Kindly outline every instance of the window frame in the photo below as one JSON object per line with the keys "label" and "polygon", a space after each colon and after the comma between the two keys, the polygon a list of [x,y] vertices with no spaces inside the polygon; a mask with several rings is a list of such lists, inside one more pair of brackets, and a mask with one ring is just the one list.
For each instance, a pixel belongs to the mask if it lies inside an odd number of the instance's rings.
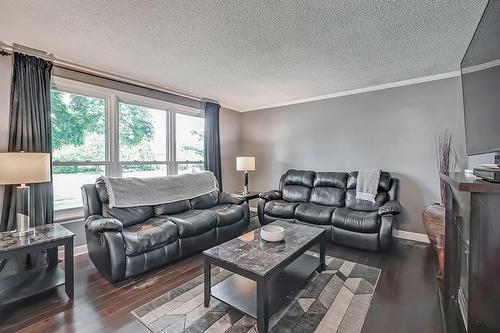
{"label": "window frame", "polygon": [[[114,147],[117,151],[116,161],[118,170],[116,174],[119,178],[123,176],[122,169],[124,165],[166,165],[167,175],[171,174],[169,166],[171,157],[171,153],[169,147],[171,139],[170,128],[170,119],[171,107],[160,107],[163,105],[154,105],[154,103],[149,103],[149,101],[138,101],[133,99],[127,98],[118,98],[117,103],[116,115],[117,121],[117,127],[118,127],[116,140],[118,144]],[[126,160],[121,160],[120,157],[119,129],[120,125],[120,112],[119,107],[120,103],[153,109],[155,110],[162,111],[166,113],[166,151],[165,153],[166,159],[162,161],[153,160],[151,161],[142,161],[136,160],[132,161]]]}
{"label": "window frame", "polygon": [[174,156],[173,159],[175,164],[176,174],[178,174],[179,166],[179,165],[188,164],[199,164],[203,165],[204,164],[204,160],[193,161],[191,160],[180,160],[178,161],[176,156],[177,154],[177,149],[176,130],[175,132],[176,126],[176,117],[177,113],[182,114],[187,116],[191,116],[200,118],[204,119],[204,112],[199,112],[198,114],[194,114],[177,110],[176,109],[173,116],[174,126],[174,138],[173,136],[174,143],[174,147],[173,152]]}
{"label": "window frame", "polygon": [[[73,166],[104,165],[105,175],[116,177],[122,177],[122,166],[143,164],[148,165],[166,165],[167,175],[177,175],[179,164],[203,164],[205,161],[176,161],[176,129],[175,122],[177,113],[204,118],[204,110],[189,107],[130,93],[76,81],[56,76],[52,76],[51,89],[72,94],[104,99],[105,105],[105,161],[53,161],[53,166]],[[120,103],[132,104],[166,112],[166,161],[120,161],[119,133],[119,107]],[[72,208],[54,210],[54,222],[71,222],[83,216],[82,206]]]}

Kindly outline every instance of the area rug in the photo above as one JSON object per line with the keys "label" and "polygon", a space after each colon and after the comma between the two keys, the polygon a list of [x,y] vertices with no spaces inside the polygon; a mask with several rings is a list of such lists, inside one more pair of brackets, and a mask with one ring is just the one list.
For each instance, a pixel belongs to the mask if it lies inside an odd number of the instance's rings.
{"label": "area rug", "polygon": [[[380,269],[326,256],[327,269],[320,274],[315,273],[302,289],[290,296],[285,304],[270,317],[269,332],[278,333],[286,332],[305,333],[361,332],[380,273]],[[202,333],[216,332],[239,333],[257,333],[256,320],[213,298],[208,309],[203,306],[203,275],[198,277],[183,285],[132,311],[133,315],[139,319],[151,332],[173,333],[177,332]],[[218,283],[233,274],[217,267],[212,269],[212,284]]]}

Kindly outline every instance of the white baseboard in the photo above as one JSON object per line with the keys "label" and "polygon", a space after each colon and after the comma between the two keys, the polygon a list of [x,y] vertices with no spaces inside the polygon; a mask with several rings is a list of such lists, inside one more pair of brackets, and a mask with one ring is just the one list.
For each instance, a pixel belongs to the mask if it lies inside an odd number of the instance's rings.
{"label": "white baseboard", "polygon": [[[87,254],[88,252],[87,246],[85,245],[80,245],[82,246],[78,246],[74,247],[74,256],[78,256],[83,254]],[[58,253],[58,258],[60,259],[64,259],[64,250],[59,250]]]}
{"label": "white baseboard", "polygon": [[431,242],[426,234],[412,232],[395,229],[393,229],[393,236],[397,238],[415,241],[429,244]]}

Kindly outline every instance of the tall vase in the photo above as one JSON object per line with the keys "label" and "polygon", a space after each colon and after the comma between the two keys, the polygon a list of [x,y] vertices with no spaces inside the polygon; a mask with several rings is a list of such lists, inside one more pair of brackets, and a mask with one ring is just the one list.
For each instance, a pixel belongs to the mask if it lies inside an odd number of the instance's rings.
{"label": "tall vase", "polygon": [[424,227],[433,248],[437,253],[439,268],[439,270],[436,277],[441,280],[443,279],[444,269],[444,259],[445,237],[445,208],[442,204],[438,203],[434,203],[424,209],[422,216]]}

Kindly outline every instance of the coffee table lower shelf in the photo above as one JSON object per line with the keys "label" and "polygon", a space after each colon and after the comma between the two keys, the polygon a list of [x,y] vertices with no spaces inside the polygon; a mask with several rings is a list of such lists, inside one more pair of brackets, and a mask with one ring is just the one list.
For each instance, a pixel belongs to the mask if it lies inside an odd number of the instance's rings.
{"label": "coffee table lower shelf", "polygon": [[[269,310],[270,315],[276,311],[283,303],[306,283],[318,267],[319,263],[319,258],[308,254],[303,254],[288,266],[270,281]],[[237,274],[234,274],[215,285],[211,287],[211,296],[219,300],[252,317],[257,318],[257,286],[256,282]]]}

